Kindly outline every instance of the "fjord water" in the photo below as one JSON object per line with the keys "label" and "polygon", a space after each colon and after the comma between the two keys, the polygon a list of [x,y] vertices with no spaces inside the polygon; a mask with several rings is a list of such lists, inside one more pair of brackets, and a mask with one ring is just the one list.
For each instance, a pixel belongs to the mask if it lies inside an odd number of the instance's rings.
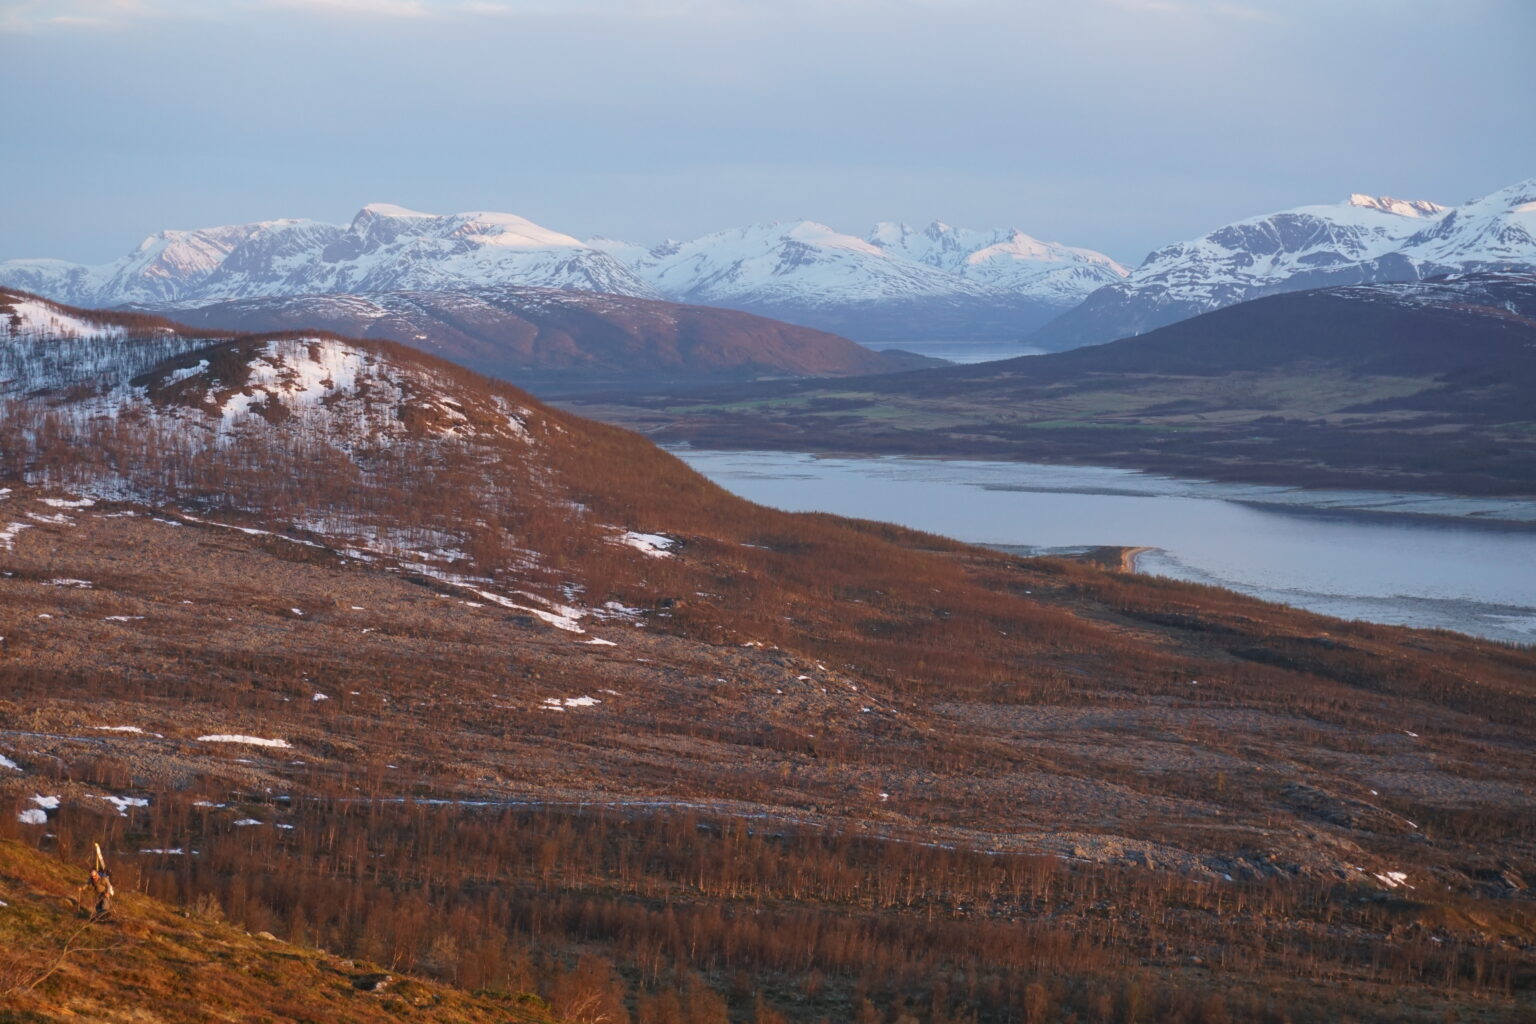
{"label": "fjord water", "polygon": [[672,451],[714,481],[749,500],[791,511],[820,511],[886,521],[1025,554],[1065,552],[1103,544],[1152,547],[1137,559],[1137,571],[1226,587],[1254,596],[1344,618],[1454,630],[1516,643],[1536,643],[1536,501],[1461,498],[1377,492],[1309,491],[1289,488],[1182,480],[1111,468],[1047,466],[1006,462],[907,458],[823,458],[791,452],[729,452],[677,448]]}
{"label": "fjord water", "polygon": [[865,347],[880,351],[895,349],[944,360],[959,364],[971,364],[1015,358],[1020,356],[1044,354],[1044,349],[1028,346],[1019,341],[977,340],[929,340],[866,342]]}

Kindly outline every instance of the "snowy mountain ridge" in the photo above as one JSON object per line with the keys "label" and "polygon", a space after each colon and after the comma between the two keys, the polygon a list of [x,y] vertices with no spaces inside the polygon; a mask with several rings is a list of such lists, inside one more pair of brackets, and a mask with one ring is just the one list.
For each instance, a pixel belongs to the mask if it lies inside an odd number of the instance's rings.
{"label": "snowy mountain ridge", "polygon": [[591,241],[626,262],[658,290],[677,299],[718,304],[793,299],[814,305],[931,296],[1020,296],[1075,301],[1093,287],[1122,277],[1128,270],[1100,252],[1039,241],[1016,229],[985,231],[954,228],[937,221],[921,231],[900,223],[880,222],[864,237],[847,234],[813,220],[762,223],[706,235],[687,242],[671,241],[650,249],[600,237]]}
{"label": "snowy mountain ridge", "polygon": [[769,301],[796,301],[811,305],[920,296],[982,293],[980,289],[935,268],[891,255],[867,241],[812,221],[766,223],[713,233],[688,242],[663,244],[634,260],[631,266],[659,291],[683,301],[720,305]]}
{"label": "snowy mountain ridge", "polygon": [[1372,209],[1407,217],[1435,218],[1444,213],[1447,208],[1437,203],[1421,200],[1407,201],[1387,196],[1373,196],[1361,193],[1352,193],[1347,201],[1350,206]]}
{"label": "snowy mountain ridge", "polygon": [[679,301],[734,308],[834,332],[865,341],[974,337],[1015,338],[1076,303],[1100,286],[1120,279],[1128,270],[1100,252],[1039,241],[1016,229],[981,231],[954,228],[936,221],[924,230],[889,222],[878,223],[866,236],[850,235],[813,220],[762,223],[651,247],[600,237],[589,241],[625,263],[659,292]]}
{"label": "snowy mountain ridge", "polygon": [[222,299],[341,292],[405,290],[447,290],[496,284],[518,284],[656,298],[657,294],[614,258],[573,238],[512,214],[476,211],[439,217],[387,204],[366,205],[347,226],[289,219],[194,230],[167,230],[146,239],[133,253],[107,264],[87,266],[56,260],[11,260],[0,264],[0,284],[45,295],[58,301],[87,306],[194,304]]}
{"label": "snowy mountain ridge", "polygon": [[1029,340],[1046,348],[1070,348],[1134,335],[1206,312],[1269,294],[1332,286],[1415,280],[1449,274],[1528,270],[1536,265],[1536,177],[1457,206],[1356,194],[1339,204],[1305,206],[1237,221],[1197,238],[1160,248],[1123,279],[1093,293],[1082,304],[1041,329]]}
{"label": "snowy mountain ridge", "polygon": [[1028,292],[1044,297],[1055,296],[1066,302],[1079,300],[1084,288],[1115,281],[1129,273],[1129,268],[1094,250],[1041,241],[1015,228],[991,231],[956,228],[937,220],[920,231],[902,223],[880,222],[870,233],[867,240],[881,249],[951,273],[994,290]]}
{"label": "snowy mountain ridge", "polygon": [[1357,193],[1336,204],[1304,206],[1232,222],[1203,236],[1157,249],[1132,271],[1096,251],[1043,241],[1016,229],[972,230],[935,221],[923,228],[883,221],[861,237],[812,220],[761,223],[649,247],[601,237],[582,240],[512,214],[480,211],[437,216],[383,203],[365,205],[346,226],[291,219],[157,233],[118,261],[90,267],[56,260],[11,260],[0,264],[0,283],[80,306],[141,306],[169,310],[238,299],[391,292],[446,292],[514,286],[659,299],[740,310],[865,341],[892,343],[930,339],[1024,339],[1046,348],[1069,348],[1129,336],[1221,307],[1278,292],[1486,271],[1519,271],[1536,266],[1536,177],[1458,206]]}

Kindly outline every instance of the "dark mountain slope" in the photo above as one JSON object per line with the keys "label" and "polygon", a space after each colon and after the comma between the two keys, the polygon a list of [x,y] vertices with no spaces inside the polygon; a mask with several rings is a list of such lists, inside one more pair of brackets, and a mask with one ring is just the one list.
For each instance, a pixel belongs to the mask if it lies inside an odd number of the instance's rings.
{"label": "dark mountain slope", "polygon": [[636,298],[549,289],[500,287],[471,290],[400,292],[241,299],[204,307],[167,310],[179,321],[205,328],[252,331],[321,330],[353,337],[395,340],[537,391],[559,392],[769,376],[834,376],[905,369],[928,361],[915,357],[873,352],[839,336],[737,311]]}
{"label": "dark mountain slope", "polygon": [[[1418,376],[1425,374],[1454,377],[1473,369],[1530,383],[1536,363],[1532,340],[1536,335],[1536,275],[1479,275],[1413,283],[1352,286],[1272,296],[1221,309],[1138,337],[1036,359],[986,365],[980,380],[1025,371],[1035,381],[1061,381],[1083,373],[1159,373],[1205,375],[1268,370],[1298,364],[1334,367],[1372,375]],[[950,374],[947,379],[964,379],[964,374]]]}
{"label": "dark mountain slope", "polygon": [[693,441],[703,445],[965,455],[1120,465],[1223,479],[1494,494],[1536,493],[1536,279],[1526,275],[1473,275],[1427,282],[1341,288],[1274,296],[1222,309],[1131,339],[1050,355],[821,384],[790,383],[661,396],[600,414],[647,430],[660,439]]}

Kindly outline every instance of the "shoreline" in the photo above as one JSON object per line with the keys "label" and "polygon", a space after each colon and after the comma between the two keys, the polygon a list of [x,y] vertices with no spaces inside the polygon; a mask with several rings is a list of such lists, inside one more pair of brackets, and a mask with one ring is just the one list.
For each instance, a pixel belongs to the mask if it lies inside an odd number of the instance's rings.
{"label": "shoreline", "polygon": [[1146,553],[1157,549],[1151,546],[1128,546],[1120,548],[1119,564],[1116,571],[1135,574],[1138,570],[1137,561],[1140,556]]}
{"label": "shoreline", "polygon": [[1078,560],[1101,567],[1112,572],[1137,573],[1137,559],[1143,554],[1161,549],[1153,546],[1135,546],[1109,545],[1095,546],[1070,553],[1060,552],[1032,552],[1028,547],[1022,546],[984,544],[980,546],[1024,557],[1061,557]]}

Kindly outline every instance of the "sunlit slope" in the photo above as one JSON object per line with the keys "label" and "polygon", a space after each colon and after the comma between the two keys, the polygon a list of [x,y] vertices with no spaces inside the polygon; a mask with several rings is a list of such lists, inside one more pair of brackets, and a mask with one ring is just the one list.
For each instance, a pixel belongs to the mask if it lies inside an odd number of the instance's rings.
{"label": "sunlit slope", "polygon": [[216,902],[206,901],[196,911],[173,907],[122,885],[108,920],[92,920],[74,903],[86,881],[85,868],[67,865],[14,841],[0,841],[0,1019],[38,1024],[78,1020],[167,1024],[211,1021],[321,1021],[350,1024],[408,1019],[439,1022],[546,1022],[555,1019],[535,1008],[538,1001],[507,994],[473,996],[448,986],[406,976],[377,965],[290,944],[225,923]]}

